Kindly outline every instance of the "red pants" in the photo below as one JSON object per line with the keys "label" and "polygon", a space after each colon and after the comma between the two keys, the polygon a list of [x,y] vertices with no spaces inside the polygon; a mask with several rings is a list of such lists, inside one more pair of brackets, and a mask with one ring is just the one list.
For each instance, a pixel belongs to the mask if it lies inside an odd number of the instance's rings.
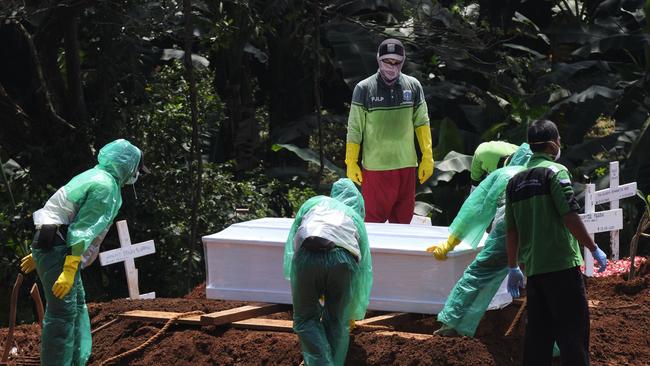
{"label": "red pants", "polygon": [[412,218],[415,204],[416,168],[403,168],[401,169],[382,171],[375,171],[363,170],[363,176],[362,193],[365,203],[366,216],[364,221],[369,222],[383,223],[388,220],[391,223],[409,224]]}

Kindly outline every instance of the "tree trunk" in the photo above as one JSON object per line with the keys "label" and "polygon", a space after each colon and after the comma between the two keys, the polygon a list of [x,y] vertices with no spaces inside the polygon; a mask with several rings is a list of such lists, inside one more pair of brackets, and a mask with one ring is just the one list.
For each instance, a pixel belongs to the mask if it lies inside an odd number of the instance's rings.
{"label": "tree trunk", "polygon": [[315,32],[314,43],[314,75],[313,79],[314,85],[314,96],[316,111],[316,118],[318,126],[319,161],[320,165],[316,181],[316,187],[319,187],[322,179],[324,168],[324,158],[323,135],[321,109],[320,75],[320,8],[317,2],[314,7]]}
{"label": "tree trunk", "polygon": [[[229,4],[225,10],[235,21],[238,26],[238,31],[232,34],[229,43],[214,50],[212,63],[215,74],[214,83],[215,89],[225,104],[227,118],[221,126],[219,140],[213,140],[211,158],[216,161],[236,160],[236,170],[245,171],[257,165],[258,159],[254,156],[259,144],[259,126],[255,116],[255,106],[250,68],[250,57],[243,49],[252,37],[252,26],[250,22],[249,8],[236,4]],[[215,142],[219,146],[214,146]]]}
{"label": "tree trunk", "polygon": [[[305,53],[310,52],[313,44],[304,44],[305,29],[296,29],[298,25],[285,22],[277,23],[276,36],[269,36],[269,69],[267,90],[270,90],[269,101],[270,134],[273,142],[290,143],[300,147],[307,147],[309,142],[309,136],[302,136],[287,141],[280,133],[291,123],[295,123],[300,119],[313,115],[315,103],[313,62],[305,62]],[[305,165],[303,161],[291,153],[282,150],[278,152],[272,152],[267,161],[274,165]],[[287,12],[295,12],[301,15],[301,7],[306,6],[300,2],[294,2]],[[308,123],[303,121],[298,123]]]}
{"label": "tree trunk", "polygon": [[[650,34],[650,0],[646,0],[643,9],[645,13],[645,26],[643,30],[646,35]],[[646,43],[644,51],[645,65],[645,71],[650,73],[650,44]]]}
{"label": "tree trunk", "polygon": [[192,135],[189,170],[191,195],[191,208],[190,231],[188,247],[188,256],[187,260],[188,264],[187,283],[188,291],[191,287],[192,271],[192,260],[196,245],[198,222],[198,213],[201,202],[202,188],[202,157],[199,136],[199,132],[200,126],[198,121],[197,104],[197,93],[193,67],[191,56],[193,36],[191,18],[191,0],[183,0],[183,12],[185,19],[185,48],[184,61],[189,89],[189,103],[191,114]]}
{"label": "tree trunk", "polygon": [[479,0],[479,21],[483,20],[487,20],[492,28],[500,28],[504,30],[509,30],[513,16],[520,4],[521,0]]}
{"label": "tree trunk", "polygon": [[85,125],[87,118],[87,114],[85,101],[83,92],[80,57],[80,48],[78,34],[79,21],[78,10],[73,10],[65,26],[64,36],[65,56],[66,72],[68,92],[67,94],[69,114],[72,121],[76,122],[78,126]]}

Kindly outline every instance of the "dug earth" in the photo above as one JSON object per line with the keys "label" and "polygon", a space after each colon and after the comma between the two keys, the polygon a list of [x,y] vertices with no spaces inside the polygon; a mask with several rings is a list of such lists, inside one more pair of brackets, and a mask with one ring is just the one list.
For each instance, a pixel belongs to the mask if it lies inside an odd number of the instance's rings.
{"label": "dug earth", "polygon": [[[412,320],[390,325],[390,330],[357,329],[353,331],[346,365],[436,365],[481,366],[492,365],[505,366],[521,364],[521,346],[524,322],[520,322],[512,336],[503,337],[517,312],[521,303],[514,303],[501,310],[488,312],[479,327],[476,338],[447,338],[431,335],[440,325],[432,316],[416,315]],[[157,340],[132,356],[121,360],[120,364],[141,365],[218,365],[269,364],[298,365],[302,361],[297,336],[289,333],[234,329],[227,327],[180,325],[172,326]],[[628,282],[621,275],[609,277],[587,279],[587,288],[590,301],[591,327],[591,361],[594,366],[617,365],[646,365],[650,357],[650,346],[646,331],[650,328],[650,272],[646,261],[635,280]],[[103,303],[88,304],[93,330],[93,353],[89,365],[100,365],[109,358],[138,346],[156,334],[163,324],[119,319],[100,329],[98,328],[117,318],[119,314],[132,310],[147,310],[183,312],[200,310],[207,313],[243,306],[247,303],[205,299],[204,285],[200,285],[183,299],[162,298],[153,300],[119,300]],[[17,326],[14,338],[14,346],[9,365],[38,356],[40,328],[35,324]],[[267,316],[274,319],[292,319],[289,311]],[[4,341],[8,329],[0,329],[0,340]],[[382,315],[374,312],[368,316]]]}

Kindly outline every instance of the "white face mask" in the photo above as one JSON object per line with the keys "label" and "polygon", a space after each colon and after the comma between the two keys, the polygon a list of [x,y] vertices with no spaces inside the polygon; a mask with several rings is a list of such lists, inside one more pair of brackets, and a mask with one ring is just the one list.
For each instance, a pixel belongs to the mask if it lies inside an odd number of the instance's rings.
{"label": "white face mask", "polygon": [[554,145],[558,148],[557,152],[554,157],[554,161],[560,160],[559,159],[561,155],[561,146],[555,142],[553,141],[551,141],[553,144]]}
{"label": "white face mask", "polygon": [[543,144],[550,143],[557,147],[558,150],[557,151],[554,157],[554,161],[560,160],[559,159],[561,155],[561,146],[557,143],[554,141],[543,141],[545,142],[541,142],[531,143],[534,144]]}
{"label": "white face mask", "polygon": [[131,185],[135,183],[138,179],[139,175],[139,171],[136,171],[136,173],[128,179],[125,183],[125,185]]}

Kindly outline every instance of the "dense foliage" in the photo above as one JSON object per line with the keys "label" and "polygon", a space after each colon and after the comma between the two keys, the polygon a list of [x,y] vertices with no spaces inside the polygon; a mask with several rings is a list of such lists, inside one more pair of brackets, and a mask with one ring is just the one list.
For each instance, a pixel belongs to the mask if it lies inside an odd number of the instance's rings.
{"label": "dense foliage", "polygon": [[[155,260],[138,260],[143,291],[155,290],[161,295],[179,295],[203,277],[201,240],[189,240],[197,159],[193,153],[192,134],[198,128],[202,163],[202,193],[196,207],[198,236],[218,231],[233,222],[265,216],[288,216],[310,195],[327,191],[328,184],[343,173],[345,130],[351,91],[356,83],[376,71],[375,50],[381,37],[400,37],[408,47],[405,72],[417,77],[424,85],[435,141],[436,172],[418,191],[418,213],[431,215],[435,224],[449,225],[467,193],[469,156],[480,142],[498,138],[521,143],[528,123],[538,117],[550,118],[559,124],[563,139],[563,162],[571,169],[579,192],[583,183],[607,184],[609,160],[621,160],[622,182],[637,181],[641,190],[650,192],[650,23],[647,19],[650,1],[633,0],[539,1],[443,1],[214,1],[192,0],[192,13],[186,18],[180,0],[3,1],[0,7],[0,38],[7,52],[0,60],[0,159],[4,168],[0,188],[0,279],[4,284],[14,278],[19,258],[27,252],[32,232],[31,215],[61,184],[93,164],[95,151],[113,138],[126,137],[144,149],[152,174],[123,192],[125,205],[117,219],[128,219],[133,242],[155,238],[157,245]],[[86,272],[90,299],[127,296],[121,266],[95,267]],[[642,201],[624,200],[626,224],[622,237],[623,255],[643,210]],[[182,62],[186,45],[190,46],[197,93],[197,124],[192,125],[186,68]],[[105,241],[105,249],[118,246],[113,231]],[[188,39],[182,31],[187,20],[194,30]]]}

